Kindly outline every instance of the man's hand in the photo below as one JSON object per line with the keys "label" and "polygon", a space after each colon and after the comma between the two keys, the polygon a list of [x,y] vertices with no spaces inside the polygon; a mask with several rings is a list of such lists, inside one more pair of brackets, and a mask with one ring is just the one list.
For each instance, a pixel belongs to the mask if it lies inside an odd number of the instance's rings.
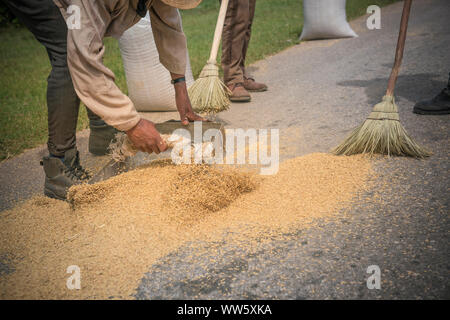
{"label": "man's hand", "polygon": [[[174,84],[175,92],[176,104],[180,117],[181,121],[183,125],[187,125],[193,121],[208,121],[208,120],[198,115],[193,111],[191,103],[187,91],[186,82],[182,81]],[[183,77],[183,75],[171,74],[172,79],[175,79]]]}
{"label": "man's hand", "polygon": [[141,151],[148,152],[150,155],[153,151],[157,154],[166,150],[168,147],[165,141],[161,137],[159,133],[156,129],[153,123],[145,119],[141,119],[136,126],[126,132],[128,137],[135,147]]}

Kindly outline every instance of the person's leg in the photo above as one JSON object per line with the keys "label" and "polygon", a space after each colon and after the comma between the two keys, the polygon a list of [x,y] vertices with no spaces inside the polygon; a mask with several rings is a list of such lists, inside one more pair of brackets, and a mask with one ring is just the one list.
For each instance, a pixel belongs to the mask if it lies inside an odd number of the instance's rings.
{"label": "person's leg", "polygon": [[90,133],[88,146],[89,152],[95,155],[106,155],[109,151],[109,146],[111,142],[114,138],[118,131],[114,127],[110,126],[103,121],[99,116],[94,113],[88,108],[86,108],[89,120]]}
{"label": "person's leg", "polygon": [[[52,0],[42,0],[38,2],[34,0],[6,0],[7,5],[22,22],[33,34],[39,42],[46,47],[52,68],[51,72],[48,78],[47,95],[48,117],[48,149],[51,156],[63,157],[65,152],[76,147],[76,130],[80,101],[74,89],[67,63],[67,25],[59,10]],[[112,127],[107,125],[102,119],[87,108],[91,132],[89,140],[89,151],[97,155],[103,155],[107,153],[109,144],[117,131]]]}
{"label": "person's leg", "polygon": [[240,66],[243,58],[242,55],[247,30],[249,10],[249,0],[230,0],[225,20],[222,38],[222,65],[224,73],[224,81],[226,85],[243,82],[243,72]]}
{"label": "person's leg", "polygon": [[230,88],[232,95],[230,98],[231,101],[239,101],[243,102],[250,101],[251,98],[249,93],[243,88],[244,76],[242,68],[241,70],[242,55],[248,23],[249,13],[249,0],[230,0],[229,2],[223,29],[222,40],[222,56],[221,61],[224,74],[224,83]]}
{"label": "person's leg", "polygon": [[67,30],[67,25],[59,10],[52,0],[43,0],[39,1],[27,0],[6,0],[6,4],[22,23],[32,32],[35,37],[47,50],[52,69],[48,77],[47,96],[48,118],[48,127],[49,131],[48,142],[49,153],[54,156],[59,157],[63,157],[66,151],[75,147],[76,143],[75,136],[80,101],[74,89],[67,64],[67,52],[66,48]]}
{"label": "person's leg", "polygon": [[248,76],[246,72],[245,63],[247,51],[251,37],[251,31],[255,12],[256,0],[249,0],[249,11],[248,22],[245,34],[244,42],[242,50],[242,57],[240,65],[240,67],[243,72],[244,76],[246,77]]}
{"label": "person's leg", "polygon": [[449,77],[447,87],[442,90],[439,94],[430,100],[418,102],[414,107],[413,110],[414,113],[424,115],[439,115],[450,114],[450,72]]}
{"label": "person's leg", "polygon": [[256,82],[252,76],[247,73],[245,65],[245,62],[248,48],[251,37],[252,26],[254,17],[256,4],[256,0],[249,0],[249,20],[246,34],[245,39],[242,55],[242,59],[240,67],[243,72],[244,76],[244,88],[251,92],[261,92],[267,90],[267,85],[260,83]]}
{"label": "person's leg", "polygon": [[46,175],[44,187],[44,192],[47,196],[63,200],[66,196],[69,187],[88,179],[89,175],[81,166],[79,162],[79,156],[76,146],[75,135],[80,101],[74,89],[67,64],[67,51],[66,47],[67,31],[67,26],[59,10],[52,0],[6,0],[6,4],[17,17],[33,34],[38,41],[46,48],[52,68],[47,80],[47,98],[49,135],[47,144],[50,155],[43,158],[42,163]]}

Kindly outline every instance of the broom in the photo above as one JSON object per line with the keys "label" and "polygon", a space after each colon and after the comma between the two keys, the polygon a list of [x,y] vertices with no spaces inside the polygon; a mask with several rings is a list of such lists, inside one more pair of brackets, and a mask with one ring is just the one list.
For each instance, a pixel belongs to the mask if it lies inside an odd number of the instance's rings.
{"label": "broom", "polygon": [[214,35],[213,44],[211,50],[209,59],[199,75],[199,77],[189,89],[188,91],[192,106],[197,112],[216,113],[228,109],[230,102],[229,97],[232,93],[219,78],[219,69],[216,61],[223,28],[224,22],[229,0],[222,0]]}
{"label": "broom", "polygon": [[372,154],[376,153],[388,155],[403,156],[408,156],[418,158],[423,158],[431,155],[431,153],[421,148],[408,134],[402,125],[399,120],[398,108],[395,102],[394,95],[394,89],[396,82],[403,55],[407,28],[409,16],[412,0],[405,0],[401,20],[394,65],[389,79],[386,93],[381,102],[375,105],[371,113],[364,123],[358,127],[349,135],[347,139],[331,152],[337,155],[350,155],[362,153],[367,153]]}

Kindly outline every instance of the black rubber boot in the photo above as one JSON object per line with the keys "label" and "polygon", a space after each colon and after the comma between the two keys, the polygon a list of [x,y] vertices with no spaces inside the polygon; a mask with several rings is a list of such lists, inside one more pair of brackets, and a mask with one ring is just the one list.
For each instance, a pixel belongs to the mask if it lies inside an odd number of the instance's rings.
{"label": "black rubber boot", "polygon": [[413,112],[417,114],[426,115],[437,115],[450,114],[450,93],[449,89],[444,89],[443,91],[431,100],[418,102],[414,107]]}
{"label": "black rubber boot", "polygon": [[448,83],[447,88],[443,89],[437,96],[430,100],[418,102],[414,107],[413,110],[414,113],[424,115],[437,115],[450,114],[450,74]]}
{"label": "black rubber boot", "polygon": [[66,200],[67,192],[72,185],[80,184],[88,181],[90,177],[87,171],[81,167],[79,160],[79,154],[75,147],[65,152],[64,160],[56,157],[48,156],[44,157],[40,164],[44,166],[45,175],[44,194],[49,197],[61,200]]}
{"label": "black rubber boot", "polygon": [[108,148],[111,142],[114,138],[118,130],[113,127],[108,125],[102,120],[95,121],[90,121],[90,127],[89,148],[89,152],[95,155],[101,156],[108,154],[109,150]]}

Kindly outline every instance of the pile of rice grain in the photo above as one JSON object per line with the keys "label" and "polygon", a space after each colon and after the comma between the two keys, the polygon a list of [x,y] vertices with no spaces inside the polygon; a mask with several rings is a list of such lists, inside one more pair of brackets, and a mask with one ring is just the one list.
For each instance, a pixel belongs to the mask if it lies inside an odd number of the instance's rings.
{"label": "pile of rice grain", "polygon": [[171,215],[182,223],[194,223],[207,214],[216,212],[227,207],[241,195],[253,191],[257,185],[256,176],[229,168],[219,169],[205,165],[194,165],[192,166],[186,166],[178,171],[175,181],[169,186],[169,191],[163,198],[166,209]]}
{"label": "pile of rice grain", "polygon": [[[219,241],[232,229],[234,241],[238,241],[239,245],[252,246],[252,239],[262,239],[308,226],[316,219],[330,217],[349,205],[358,193],[367,188],[367,182],[372,172],[370,161],[362,156],[338,157],[325,154],[312,154],[282,162],[278,175],[263,178],[237,171],[229,167],[214,168],[202,166],[175,166],[165,162],[158,162],[144,168],[123,174],[92,186],[84,185],[71,189],[72,207],[69,203],[40,197],[34,198],[11,210],[2,212],[0,216],[0,256],[8,256],[13,273],[0,275],[0,299],[32,298],[65,299],[106,299],[111,297],[125,299],[131,298],[141,278],[157,260],[191,241]],[[70,265],[80,266],[82,278],[80,290],[68,290],[65,283],[70,275],[65,272]]]}

